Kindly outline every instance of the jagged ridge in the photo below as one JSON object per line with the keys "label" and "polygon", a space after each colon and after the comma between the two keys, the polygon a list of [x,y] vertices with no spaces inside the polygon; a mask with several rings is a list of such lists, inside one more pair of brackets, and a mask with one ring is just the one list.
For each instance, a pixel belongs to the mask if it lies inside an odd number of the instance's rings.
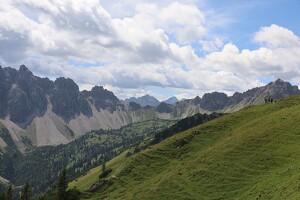
{"label": "jagged ridge", "polygon": [[53,81],[35,76],[26,66],[22,65],[18,70],[9,67],[3,68],[0,65],[0,121],[6,126],[19,149],[23,151],[28,147],[28,142],[23,142],[30,140],[33,146],[54,145],[68,142],[90,130],[103,129],[115,129],[133,122],[136,122],[152,118],[173,119],[181,119],[199,113],[226,112],[230,112],[238,110],[246,106],[261,103],[266,96],[269,96],[276,99],[300,93],[298,87],[285,82],[280,79],[265,86],[249,90],[243,93],[237,93],[229,97],[223,93],[216,92],[204,94],[202,98],[198,97],[188,100],[181,101],[172,106],[163,102],[160,105],[158,100],[152,98],[148,95],[140,99],[145,102],[151,100],[155,107],[140,105],[136,103],[123,104],[113,93],[100,86],[93,87],[91,91],[80,91],[78,86],[72,79],[60,77]]}

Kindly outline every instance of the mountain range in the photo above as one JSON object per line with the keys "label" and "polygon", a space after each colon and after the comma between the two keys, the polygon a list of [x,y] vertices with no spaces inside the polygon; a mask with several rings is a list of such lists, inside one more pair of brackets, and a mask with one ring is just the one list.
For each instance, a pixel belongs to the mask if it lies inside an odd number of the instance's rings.
{"label": "mountain range", "polygon": [[[170,119],[181,119],[199,113],[226,112],[232,112],[247,106],[264,102],[264,97],[270,97],[276,99],[300,93],[299,88],[279,79],[264,86],[251,89],[243,93],[236,93],[232,96],[228,96],[224,93],[216,92],[204,94],[202,98],[198,97],[191,99],[181,101],[175,104],[176,99],[161,103],[147,95],[143,97],[129,100],[125,100],[126,104],[120,100],[111,92],[105,89],[101,86],[95,86],[89,91],[80,91],[78,85],[71,79],[62,77],[58,78],[54,81],[36,76],[23,64],[18,70],[8,67],[0,68],[0,123],[7,128],[12,138],[18,149],[24,152],[29,146],[35,146],[56,145],[69,142],[89,131],[101,129],[115,129],[134,122],[142,121],[153,118]],[[8,146],[0,136],[0,148]],[[153,102],[149,105],[149,99]]]}
{"label": "mountain range", "polygon": [[145,96],[137,97],[139,98],[133,97],[126,99],[123,101],[125,104],[129,104],[131,102],[137,103],[138,104],[142,106],[142,107],[149,106],[154,106],[154,107],[159,105],[160,104],[159,99],[158,101],[155,97],[148,95],[143,95]]}
{"label": "mountain range", "polygon": [[[149,106],[155,107],[159,105],[161,102],[154,97],[149,95],[143,95],[145,96],[137,97],[131,97],[126,99],[122,101],[123,103],[128,104],[133,102],[138,104],[142,107]],[[175,104],[180,101],[175,97],[171,97],[164,101],[163,102],[171,105],[175,105]]]}

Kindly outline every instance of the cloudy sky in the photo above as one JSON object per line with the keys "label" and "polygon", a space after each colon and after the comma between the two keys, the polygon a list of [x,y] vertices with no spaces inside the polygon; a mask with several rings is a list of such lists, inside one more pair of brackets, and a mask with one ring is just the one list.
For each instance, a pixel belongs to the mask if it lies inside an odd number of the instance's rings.
{"label": "cloudy sky", "polygon": [[4,67],[10,66],[16,68],[23,63],[38,76],[47,77],[53,80],[62,76],[74,79],[79,85],[81,89],[89,89],[95,85],[102,85],[113,92],[120,98],[150,94],[161,100],[174,95],[180,98],[188,98],[208,92],[221,91],[231,94],[236,91],[242,92],[250,88],[262,85],[279,78],[300,86],[300,0],[250,0],[246,1],[234,0],[223,1],[219,0],[183,0],[179,1],[163,0],[16,0],[0,0],[0,64]]}

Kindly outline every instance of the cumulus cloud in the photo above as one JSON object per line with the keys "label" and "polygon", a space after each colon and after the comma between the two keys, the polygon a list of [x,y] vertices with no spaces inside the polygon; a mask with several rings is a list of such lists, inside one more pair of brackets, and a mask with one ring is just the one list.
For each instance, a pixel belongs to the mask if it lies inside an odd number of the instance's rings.
{"label": "cumulus cloud", "polygon": [[[299,37],[290,30],[274,24],[260,29],[254,36],[253,41],[260,44],[260,48],[252,50],[242,49],[232,43],[227,43],[220,37],[213,37],[209,41],[206,36],[210,31],[205,24],[210,24],[204,12],[197,7],[194,0],[175,2],[170,0],[156,1],[145,0],[139,1],[105,1],[91,0],[87,2],[83,0],[67,0],[63,1],[55,0],[42,1],[26,0],[2,0],[0,4],[0,63],[15,66],[24,63],[37,75],[53,78],[64,76],[74,79],[82,88],[89,88],[93,85],[103,85],[115,92],[120,97],[138,96],[149,93],[161,99],[168,98],[153,92],[153,88],[176,91],[177,97],[189,97],[209,91],[223,91],[230,95],[235,91],[244,91],[250,88],[262,85],[260,77],[286,78],[300,84],[299,76],[300,56],[300,46]],[[127,10],[123,13],[115,14],[117,10]],[[199,54],[199,49],[208,54],[204,55]]]}
{"label": "cumulus cloud", "polygon": [[184,43],[189,43],[194,41],[200,38],[205,34],[204,21],[204,15],[196,6],[192,5],[188,5],[175,2],[164,8],[163,8],[159,14],[159,19],[164,23],[167,28],[167,30],[176,35],[179,42]]}
{"label": "cumulus cloud", "polygon": [[217,37],[213,40],[200,40],[199,42],[202,46],[202,50],[209,53],[212,52],[218,51],[219,49],[223,47],[224,43],[222,39],[218,37]]}
{"label": "cumulus cloud", "polygon": [[262,27],[259,32],[255,33],[254,41],[258,42],[263,45],[272,48],[276,48],[281,47],[285,48],[294,47],[299,47],[300,45],[300,38],[293,33],[293,32],[286,28],[279,26],[275,24],[270,25],[272,26],[266,27]]}

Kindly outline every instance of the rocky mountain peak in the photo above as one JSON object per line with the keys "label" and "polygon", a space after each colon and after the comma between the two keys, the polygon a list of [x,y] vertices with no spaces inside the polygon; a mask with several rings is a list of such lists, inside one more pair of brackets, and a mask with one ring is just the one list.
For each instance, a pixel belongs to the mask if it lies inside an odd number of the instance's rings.
{"label": "rocky mountain peak", "polygon": [[172,97],[171,97],[163,102],[165,102],[165,103],[173,105],[177,103],[178,102],[180,101],[174,96]]}
{"label": "rocky mountain peak", "polygon": [[100,93],[102,93],[105,89],[104,90],[103,86],[94,86],[91,90],[91,92]]}
{"label": "rocky mountain peak", "polygon": [[54,83],[57,89],[64,90],[74,91],[78,91],[79,93],[79,89],[78,85],[71,79],[69,78],[59,77],[61,78],[57,78]]}
{"label": "rocky mountain peak", "polygon": [[28,77],[33,76],[33,74],[25,65],[21,65],[19,68],[18,73],[19,71],[19,76],[22,76],[25,77],[23,76]]}
{"label": "rocky mountain peak", "polygon": [[288,82],[286,82],[280,79],[278,79],[274,82],[271,82],[265,86],[260,89],[264,91],[264,93],[268,96],[275,99],[283,98],[287,96],[295,94],[299,94],[300,92],[297,86],[293,86]]}
{"label": "rocky mountain peak", "polygon": [[114,112],[117,108],[117,106],[121,106],[119,99],[113,94],[114,93],[105,89],[101,86],[95,86],[90,90],[92,91],[84,91],[82,92],[83,96],[88,97],[92,97],[91,101],[97,109],[99,112],[100,110],[101,109],[108,109],[110,112]]}
{"label": "rocky mountain peak", "polygon": [[201,103],[201,107],[207,110],[211,111],[218,110],[223,108],[228,104],[229,100],[228,96],[224,93],[217,92],[213,92],[211,93],[207,93],[203,95]]}
{"label": "rocky mountain peak", "polygon": [[194,105],[199,105],[201,102],[201,98],[198,96],[195,97],[195,98],[191,100],[191,103]]}
{"label": "rocky mountain peak", "polygon": [[281,80],[283,79],[278,78],[275,82],[275,84],[281,84],[285,82],[286,81]]}
{"label": "rocky mountain peak", "polygon": [[19,68],[19,70],[20,72],[25,71],[30,71],[25,65],[21,65]]}

